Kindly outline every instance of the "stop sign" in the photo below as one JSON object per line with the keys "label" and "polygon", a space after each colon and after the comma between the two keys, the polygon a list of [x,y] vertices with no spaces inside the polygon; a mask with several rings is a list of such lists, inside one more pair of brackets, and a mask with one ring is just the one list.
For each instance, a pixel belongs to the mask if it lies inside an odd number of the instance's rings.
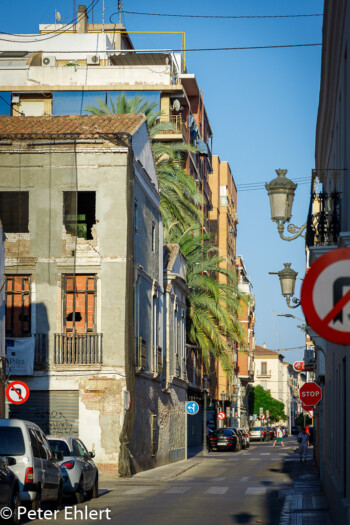
{"label": "stop sign", "polygon": [[321,387],[314,382],[310,382],[304,384],[299,390],[299,396],[303,404],[309,406],[313,406],[317,405],[322,398],[322,392]]}

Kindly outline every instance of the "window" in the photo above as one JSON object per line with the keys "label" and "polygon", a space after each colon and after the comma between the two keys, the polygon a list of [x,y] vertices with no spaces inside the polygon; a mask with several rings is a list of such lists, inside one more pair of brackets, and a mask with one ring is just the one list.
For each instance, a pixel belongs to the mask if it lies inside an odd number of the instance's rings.
{"label": "window", "polygon": [[94,332],[95,328],[95,314],[96,292],[96,275],[63,275],[63,317],[64,331],[80,333]]}
{"label": "window", "polygon": [[4,427],[0,427],[0,456],[10,456],[25,455],[25,446],[22,432],[21,428],[17,427]]}
{"label": "window", "polygon": [[92,239],[92,228],[96,221],[95,211],[96,201],[96,192],[92,191],[68,191],[63,192],[64,218],[64,225],[68,234],[75,235],[79,238],[90,240]]}
{"label": "window", "polygon": [[10,337],[23,337],[30,336],[31,332],[31,276],[15,275],[17,276],[6,275],[6,335]]}
{"label": "window", "polygon": [[156,250],[156,230],[155,223],[152,222],[152,251],[155,252]]}
{"label": "window", "polygon": [[5,233],[26,233],[30,230],[28,228],[29,218],[29,192],[25,191],[0,191],[0,215]]}
{"label": "window", "polygon": [[153,358],[153,371],[155,372],[157,371],[158,353],[157,355],[158,349],[158,316],[157,301],[157,297],[155,294],[153,297],[153,304],[152,325],[152,336]]}
{"label": "window", "polygon": [[29,432],[31,444],[34,456],[34,457],[39,458],[40,458],[40,453],[38,439],[33,429],[29,429]]}
{"label": "window", "polygon": [[267,362],[262,362],[261,365],[261,375],[265,375],[263,376],[267,375]]}
{"label": "window", "polygon": [[77,440],[74,440],[73,443],[73,455],[79,457],[83,457],[88,454],[81,442]]}
{"label": "window", "polygon": [[135,199],[134,208],[134,231],[137,232],[138,230],[138,205],[136,200]]}
{"label": "window", "polygon": [[64,457],[71,456],[68,446],[66,442],[62,440],[59,440],[49,439],[49,443],[53,452],[62,452]]}

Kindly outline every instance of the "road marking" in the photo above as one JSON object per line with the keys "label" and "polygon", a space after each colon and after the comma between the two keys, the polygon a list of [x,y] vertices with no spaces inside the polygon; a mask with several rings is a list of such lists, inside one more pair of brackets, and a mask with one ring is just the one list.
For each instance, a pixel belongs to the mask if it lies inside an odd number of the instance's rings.
{"label": "road marking", "polygon": [[283,456],[287,456],[290,454],[286,453],[280,453],[278,455]]}
{"label": "road marking", "polygon": [[250,478],[249,476],[245,477],[244,477],[239,481],[243,482],[247,482]]}
{"label": "road marking", "polygon": [[252,453],[246,452],[245,452],[240,455],[252,455]]}
{"label": "road marking", "polygon": [[182,494],[188,491],[192,487],[174,487],[168,490],[164,492],[167,494]]}
{"label": "road marking", "polygon": [[131,489],[125,492],[123,495],[134,494],[142,494],[152,489],[154,487],[138,487]]}
{"label": "road marking", "polygon": [[229,487],[218,487],[212,486],[214,487],[211,487],[204,492],[206,494],[225,494],[227,491]]}
{"label": "road marking", "polygon": [[245,491],[245,495],[265,495],[266,491],[266,487],[250,487]]}
{"label": "road marking", "polygon": [[259,455],[271,455],[271,453],[262,453]]}
{"label": "road marking", "polygon": [[250,461],[259,461],[262,459],[260,458],[249,458]]}
{"label": "road marking", "polygon": [[212,480],[213,482],[222,481],[226,479],[226,477],[221,477],[219,478],[213,478]]}

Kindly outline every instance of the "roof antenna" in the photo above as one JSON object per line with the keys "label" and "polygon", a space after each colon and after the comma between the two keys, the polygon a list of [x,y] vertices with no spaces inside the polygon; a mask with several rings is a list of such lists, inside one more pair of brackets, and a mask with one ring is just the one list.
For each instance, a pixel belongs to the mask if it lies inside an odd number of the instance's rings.
{"label": "roof antenna", "polygon": [[121,18],[122,6],[123,8],[121,0],[118,0],[117,5],[118,10],[119,14],[119,24],[121,24]]}

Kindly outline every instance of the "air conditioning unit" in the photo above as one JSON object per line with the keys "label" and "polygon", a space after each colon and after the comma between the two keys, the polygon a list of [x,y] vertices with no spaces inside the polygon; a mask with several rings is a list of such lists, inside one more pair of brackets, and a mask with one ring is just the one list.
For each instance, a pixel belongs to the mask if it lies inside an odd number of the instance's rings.
{"label": "air conditioning unit", "polygon": [[57,66],[56,57],[52,56],[45,56],[47,57],[43,57],[42,61],[42,65],[45,66],[55,67]]}
{"label": "air conditioning unit", "polygon": [[88,55],[87,58],[87,65],[99,65],[100,63],[100,57],[97,55]]}

